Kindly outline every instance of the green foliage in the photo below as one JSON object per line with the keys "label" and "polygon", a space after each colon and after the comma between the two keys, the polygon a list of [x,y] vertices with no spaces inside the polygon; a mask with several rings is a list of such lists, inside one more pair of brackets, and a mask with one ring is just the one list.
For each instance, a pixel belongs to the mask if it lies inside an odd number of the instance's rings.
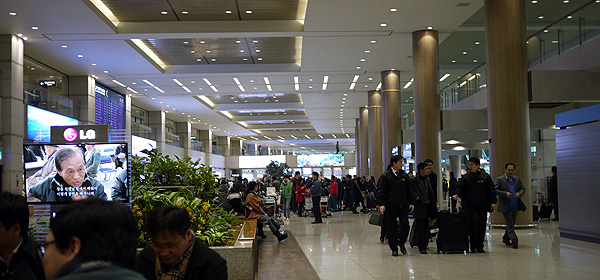
{"label": "green foliage", "polygon": [[[230,240],[235,238],[232,234],[234,225],[238,220],[233,213],[225,210],[218,205],[214,198],[218,196],[218,191],[215,187],[217,182],[216,176],[212,174],[212,168],[202,165],[197,161],[193,161],[188,157],[182,159],[165,156],[153,150],[148,153],[150,157],[142,158],[134,156],[131,161],[132,170],[133,196],[132,207],[140,234],[138,238],[138,246],[143,247],[149,244],[150,240],[145,228],[145,222],[149,214],[155,209],[164,205],[174,205],[187,210],[192,221],[192,229],[199,238],[208,246],[219,246],[224,245]],[[176,191],[164,190],[165,186],[184,186]]]}
{"label": "green foliage", "polygon": [[269,175],[271,178],[276,179],[281,179],[284,175],[289,173],[290,167],[285,163],[280,163],[276,161],[272,161],[266,166],[266,169],[265,173]]}

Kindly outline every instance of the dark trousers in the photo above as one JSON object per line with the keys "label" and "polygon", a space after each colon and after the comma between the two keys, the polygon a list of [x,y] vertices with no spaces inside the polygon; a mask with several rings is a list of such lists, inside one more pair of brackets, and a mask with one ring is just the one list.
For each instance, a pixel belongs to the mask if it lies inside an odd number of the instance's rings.
{"label": "dark trousers", "polygon": [[468,219],[469,229],[469,238],[471,249],[483,249],[484,245],[483,245],[485,237],[486,224],[487,220],[487,211],[479,209],[470,209],[466,211]]}
{"label": "dark trousers", "polygon": [[387,222],[386,217],[387,211],[385,211],[383,215],[383,222],[381,226],[380,234],[380,238],[385,238],[386,236]]}
{"label": "dark trousers", "polygon": [[[267,222],[268,225],[270,229],[274,236],[279,236],[280,234],[279,230],[277,228],[270,219]],[[264,235],[263,225],[264,224],[257,220],[257,228],[258,234],[259,236]]]}
{"label": "dark trousers", "polygon": [[559,197],[555,196],[551,199],[553,205],[553,209],[555,218],[558,219],[559,217],[559,209],[558,198]]}
{"label": "dark trousers", "polygon": [[[388,238],[389,246],[392,251],[398,251],[398,245],[406,242],[409,232],[408,211],[408,207],[394,207],[390,206],[385,208],[386,230],[387,236]],[[397,221],[399,218],[400,224],[400,230],[401,228],[400,236],[397,236],[397,231],[398,225]]]}
{"label": "dark trousers", "polygon": [[305,202],[303,201],[301,202],[297,202],[297,215],[300,217],[304,216],[304,214]]}
{"label": "dark trousers", "polygon": [[428,220],[427,218],[425,219],[415,219],[414,224],[415,222],[415,233],[414,237],[416,238],[416,244],[419,249],[426,249],[429,242],[429,235],[428,230],[429,232],[428,224]]}
{"label": "dark trousers", "polygon": [[506,227],[505,232],[503,236],[503,241],[506,242],[510,241],[514,244],[518,244],[518,238],[515,232],[515,231],[514,227],[516,218],[518,213],[518,207],[516,206],[509,206],[507,212],[503,213],[504,217],[506,221]]}
{"label": "dark trousers", "polygon": [[315,222],[322,222],[321,211],[320,201],[320,197],[318,196],[316,197],[312,197],[313,207],[313,211],[315,219]]}

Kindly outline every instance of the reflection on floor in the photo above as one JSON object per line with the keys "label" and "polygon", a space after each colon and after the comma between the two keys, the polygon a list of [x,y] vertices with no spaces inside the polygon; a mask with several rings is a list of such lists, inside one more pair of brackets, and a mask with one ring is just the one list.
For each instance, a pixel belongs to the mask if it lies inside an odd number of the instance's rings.
{"label": "reflection on floor", "polygon": [[288,238],[282,242],[278,242],[274,236],[266,231],[267,239],[258,239],[259,245],[258,270],[254,279],[284,279],[288,280],[303,279],[317,279],[319,277],[306,257],[303,253],[301,248],[290,231]]}
{"label": "reflection on floor", "polygon": [[348,212],[336,212],[332,217],[323,219],[324,224],[310,224],[312,218],[292,217],[290,225],[285,226],[285,230],[292,232],[301,248],[321,279],[462,279],[600,279],[600,244],[588,243],[559,237],[558,222],[542,221],[538,228],[518,230],[519,249],[513,249],[500,242],[504,229],[493,229],[488,232],[484,254],[436,254],[436,247],[434,243],[430,243],[428,255],[421,255],[417,249],[408,247],[408,254],[392,257],[388,244],[379,242],[379,228],[368,223],[369,214],[352,214]]}

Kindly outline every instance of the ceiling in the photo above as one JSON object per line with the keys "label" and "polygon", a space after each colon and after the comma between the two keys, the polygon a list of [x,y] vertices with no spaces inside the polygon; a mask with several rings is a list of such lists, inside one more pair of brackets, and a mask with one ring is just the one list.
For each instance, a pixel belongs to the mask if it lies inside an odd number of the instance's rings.
{"label": "ceiling", "polygon": [[[70,76],[94,75],[100,83],[124,94],[130,94],[134,105],[150,111],[166,110],[168,119],[179,122],[190,121],[195,129],[203,130],[212,129],[214,135],[238,137],[296,151],[332,152],[337,140],[345,151],[354,151],[354,128],[359,109],[367,104],[367,91],[376,89],[380,81],[380,71],[392,69],[401,70],[401,87],[412,78],[412,32],[430,26],[439,31],[440,49],[440,75],[450,74],[446,81],[440,82],[441,88],[485,61],[485,41],[483,29],[483,0],[379,0],[375,1],[347,0],[310,1],[306,0],[67,0],[58,1],[25,0],[3,3],[3,9],[17,14],[0,13],[0,34],[20,34],[29,37],[25,44],[25,54]],[[574,0],[570,1],[540,1],[536,4],[526,1],[528,30],[532,33],[589,1]],[[412,86],[402,91],[402,112],[406,114],[412,107]]]}

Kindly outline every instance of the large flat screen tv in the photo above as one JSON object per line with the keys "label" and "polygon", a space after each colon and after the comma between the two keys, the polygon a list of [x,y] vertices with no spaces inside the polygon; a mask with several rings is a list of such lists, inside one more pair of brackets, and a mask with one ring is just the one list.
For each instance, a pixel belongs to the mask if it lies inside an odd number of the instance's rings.
{"label": "large flat screen tv", "polygon": [[37,142],[50,142],[50,126],[74,126],[79,124],[78,120],[52,112],[45,110],[29,105],[27,105],[27,138],[33,140]]}
{"label": "large flat screen tv", "polygon": [[127,203],[131,201],[130,166],[127,155],[127,143],[111,143],[109,144],[91,144],[87,145],[77,144],[56,145],[52,144],[27,144],[23,146],[24,157],[24,191],[30,203],[64,203],[89,197],[96,197],[108,200],[121,201]]}

